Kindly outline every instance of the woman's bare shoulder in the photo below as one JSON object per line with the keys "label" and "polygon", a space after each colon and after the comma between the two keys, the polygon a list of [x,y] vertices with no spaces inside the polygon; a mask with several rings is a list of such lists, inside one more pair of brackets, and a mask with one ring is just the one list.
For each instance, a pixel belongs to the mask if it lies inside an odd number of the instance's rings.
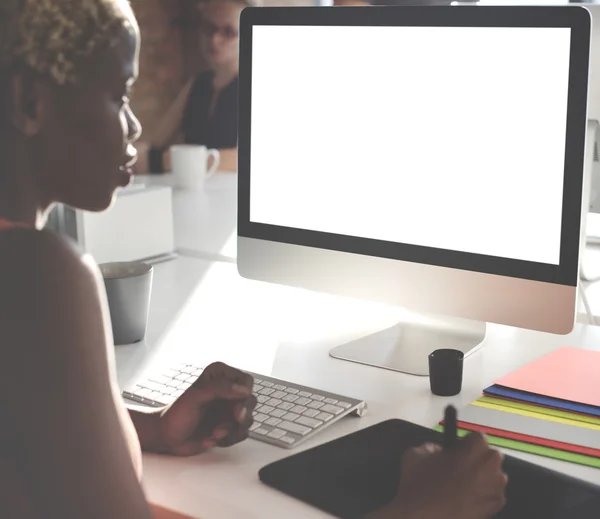
{"label": "woman's bare shoulder", "polygon": [[74,281],[81,281],[82,277],[94,277],[93,263],[77,247],[73,242],[50,231],[40,231],[24,229],[14,229],[0,232],[0,280],[5,286],[26,281],[44,282],[44,279],[68,277]]}
{"label": "woman's bare shoulder", "polygon": [[[0,232],[0,320],[4,337],[0,338],[5,345],[18,341],[26,351],[38,342],[44,340],[44,335],[54,338],[56,344],[69,347],[73,341],[68,337],[84,333],[83,327],[99,332],[103,330],[102,305],[95,266],[73,243],[51,232],[22,230]],[[29,341],[21,341],[20,337],[28,337]]]}

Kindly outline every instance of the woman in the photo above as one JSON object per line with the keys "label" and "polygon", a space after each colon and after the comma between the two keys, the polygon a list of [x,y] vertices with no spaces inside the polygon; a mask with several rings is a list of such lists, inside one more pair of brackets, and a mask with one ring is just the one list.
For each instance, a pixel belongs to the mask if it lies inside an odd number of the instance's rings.
{"label": "woman", "polygon": [[[138,70],[139,30],[127,0],[1,0],[0,5],[0,245],[0,325],[2,356],[0,371],[2,426],[0,430],[0,517],[15,519],[69,518],[84,519],[149,519],[153,515],[140,484],[141,472],[140,449],[179,456],[195,455],[217,446],[229,446],[246,438],[256,401],[251,394],[252,377],[222,364],[212,364],[173,405],[159,412],[140,413],[125,409],[116,383],[110,323],[102,280],[94,262],[60,237],[42,229],[49,210],[57,202],[92,212],[110,207],[117,189],[129,184],[135,156],[133,145],[142,130],[130,108],[128,96]],[[498,453],[490,449],[481,436],[472,436],[451,452],[422,448],[409,454],[403,466],[403,481],[396,500],[372,518],[483,519],[502,506],[505,478]]]}
{"label": "woman", "polygon": [[237,171],[238,90],[239,40],[239,18],[243,8],[255,4],[250,0],[199,0],[198,5],[201,21],[198,34],[201,54],[209,66],[209,70],[189,80],[163,118],[156,126],[156,131],[151,137],[149,143],[138,143],[137,148],[141,157],[137,169],[141,172],[159,173],[170,169],[169,146],[179,142],[202,145],[220,150],[220,170],[229,171]]}

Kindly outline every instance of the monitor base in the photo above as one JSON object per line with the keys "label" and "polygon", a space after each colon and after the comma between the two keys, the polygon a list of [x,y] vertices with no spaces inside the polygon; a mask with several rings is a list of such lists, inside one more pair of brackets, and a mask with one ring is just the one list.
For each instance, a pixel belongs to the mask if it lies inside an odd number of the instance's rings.
{"label": "monitor base", "polygon": [[466,357],[476,351],[482,346],[486,331],[486,323],[459,319],[434,316],[408,322],[402,322],[392,327],[333,348],[329,355],[334,358],[419,376],[429,376],[428,355],[438,349],[456,349],[462,351]]}

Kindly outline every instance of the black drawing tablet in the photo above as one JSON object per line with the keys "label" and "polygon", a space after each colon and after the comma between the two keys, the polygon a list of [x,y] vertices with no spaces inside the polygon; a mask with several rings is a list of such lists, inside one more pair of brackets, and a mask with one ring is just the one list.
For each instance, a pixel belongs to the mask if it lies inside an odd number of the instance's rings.
{"label": "black drawing tablet", "polygon": [[[400,477],[400,460],[406,449],[428,442],[442,443],[442,434],[433,430],[394,418],[270,464],[259,471],[260,480],[271,487],[337,517],[345,519],[360,519],[366,514],[379,508],[390,501],[398,488]],[[600,487],[570,477],[506,455],[503,468],[509,477],[507,492],[507,506],[496,517],[500,519],[588,519],[600,517]]]}

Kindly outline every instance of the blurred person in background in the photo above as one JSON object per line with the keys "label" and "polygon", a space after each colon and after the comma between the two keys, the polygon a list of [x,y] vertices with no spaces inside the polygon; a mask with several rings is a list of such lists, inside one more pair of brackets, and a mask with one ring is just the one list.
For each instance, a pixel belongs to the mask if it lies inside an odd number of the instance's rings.
{"label": "blurred person in background", "polygon": [[175,100],[146,139],[142,138],[136,146],[139,156],[137,171],[141,173],[161,173],[170,170],[169,147],[175,144],[193,144],[218,149],[220,153],[219,171],[237,171],[238,90],[239,48],[239,19],[243,8],[258,5],[257,0],[198,0],[196,6],[199,17],[198,43],[203,60],[207,63],[208,69],[187,81]]}

